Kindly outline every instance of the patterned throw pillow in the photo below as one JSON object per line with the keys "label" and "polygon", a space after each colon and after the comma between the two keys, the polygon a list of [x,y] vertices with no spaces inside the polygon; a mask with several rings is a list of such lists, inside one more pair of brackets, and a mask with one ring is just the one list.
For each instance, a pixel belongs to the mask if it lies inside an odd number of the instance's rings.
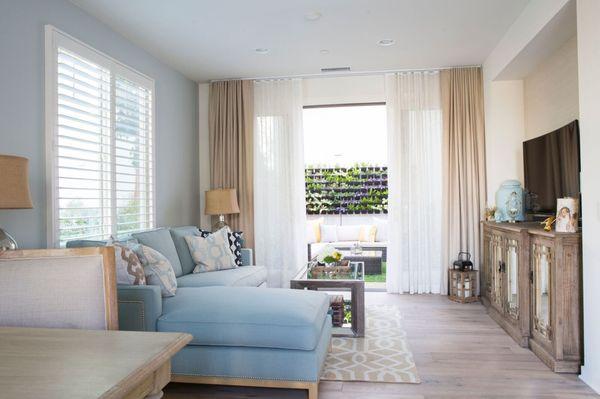
{"label": "patterned throw pillow", "polygon": [[108,244],[114,246],[115,252],[115,260],[117,279],[117,284],[136,285],[146,285],[146,280],[143,267],[136,253],[131,248],[119,243]]}
{"label": "patterned throw pillow", "polygon": [[205,237],[199,236],[186,236],[185,238],[196,266],[192,273],[198,273],[236,268],[237,266],[234,255],[230,247],[230,242],[227,229],[223,228]]}
{"label": "patterned throw pillow", "polygon": [[[224,229],[227,229],[230,249],[235,257],[235,262],[237,266],[243,266],[241,249],[242,249],[244,241],[243,232],[231,232],[228,227],[224,227]],[[200,229],[200,236],[205,238],[212,234],[211,232]]]}
{"label": "patterned throw pillow", "polygon": [[171,263],[159,252],[150,247],[141,244],[137,244],[134,249],[140,260],[143,266],[147,285],[156,285],[160,287],[162,296],[167,297],[174,296],[177,289],[177,280]]}

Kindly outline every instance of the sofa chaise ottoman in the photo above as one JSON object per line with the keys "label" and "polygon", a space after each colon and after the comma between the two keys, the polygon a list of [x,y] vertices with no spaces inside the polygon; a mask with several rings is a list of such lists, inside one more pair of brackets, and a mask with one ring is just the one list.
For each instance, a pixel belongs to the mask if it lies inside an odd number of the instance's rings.
{"label": "sofa chaise ottoman", "polygon": [[316,398],[319,378],[328,349],[331,336],[331,319],[328,314],[329,300],[325,293],[280,289],[260,289],[244,287],[208,287],[200,289],[183,287],[179,290],[176,296],[163,300],[162,315],[156,320],[157,332],[188,332],[195,338],[172,359],[172,380],[178,382],[306,389],[311,399]]}
{"label": "sofa chaise ottoman", "polygon": [[[177,278],[178,287],[175,296],[163,298],[159,287],[151,285],[118,285],[119,325],[121,330],[146,331],[176,331],[189,333],[195,338],[172,359],[172,380],[179,382],[303,389],[308,390],[310,399],[317,398],[318,381],[331,339],[331,319],[328,313],[329,301],[326,293],[281,289],[257,288],[265,286],[266,268],[259,266],[250,266],[252,255],[251,250],[243,249],[242,253],[245,266],[216,272],[192,273],[194,266],[186,244],[183,237],[194,233],[194,226],[160,229],[134,234],[129,239],[150,246],[163,254],[173,265]],[[71,241],[66,246],[71,247],[106,245],[100,241]]]}

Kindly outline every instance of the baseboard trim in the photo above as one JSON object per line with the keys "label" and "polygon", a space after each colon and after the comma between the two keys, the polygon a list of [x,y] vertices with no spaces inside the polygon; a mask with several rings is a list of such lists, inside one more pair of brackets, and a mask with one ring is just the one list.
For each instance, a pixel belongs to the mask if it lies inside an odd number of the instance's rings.
{"label": "baseboard trim", "polygon": [[581,380],[592,389],[597,393],[600,393],[600,384],[595,384],[599,381],[594,381],[592,377],[587,371],[585,366],[581,366],[581,373],[579,377],[580,381]]}

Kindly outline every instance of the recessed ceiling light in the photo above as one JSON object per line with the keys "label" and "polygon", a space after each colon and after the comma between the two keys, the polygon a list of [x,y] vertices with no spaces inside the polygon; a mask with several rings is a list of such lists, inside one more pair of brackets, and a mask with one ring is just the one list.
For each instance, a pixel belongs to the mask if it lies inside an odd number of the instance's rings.
{"label": "recessed ceiling light", "polygon": [[254,52],[261,55],[265,55],[269,53],[269,49],[265,48],[257,48],[253,51],[256,51]]}
{"label": "recessed ceiling light", "polygon": [[305,20],[310,21],[316,21],[320,19],[322,15],[320,12],[314,11],[315,12],[310,12],[305,14],[304,16]]}
{"label": "recessed ceiling light", "polygon": [[395,40],[393,39],[383,39],[378,41],[378,45],[383,46],[391,46],[395,44]]}
{"label": "recessed ceiling light", "polygon": [[329,54],[331,52],[327,49],[321,49],[320,52],[320,54],[325,55]]}

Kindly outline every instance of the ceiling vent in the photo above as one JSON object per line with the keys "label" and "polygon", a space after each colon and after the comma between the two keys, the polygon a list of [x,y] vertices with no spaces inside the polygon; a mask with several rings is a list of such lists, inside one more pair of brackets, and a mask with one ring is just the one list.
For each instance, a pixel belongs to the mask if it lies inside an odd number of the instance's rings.
{"label": "ceiling vent", "polygon": [[339,67],[325,68],[321,68],[321,72],[324,73],[333,73],[346,72],[350,72],[351,70],[352,69],[348,66],[344,67]]}

